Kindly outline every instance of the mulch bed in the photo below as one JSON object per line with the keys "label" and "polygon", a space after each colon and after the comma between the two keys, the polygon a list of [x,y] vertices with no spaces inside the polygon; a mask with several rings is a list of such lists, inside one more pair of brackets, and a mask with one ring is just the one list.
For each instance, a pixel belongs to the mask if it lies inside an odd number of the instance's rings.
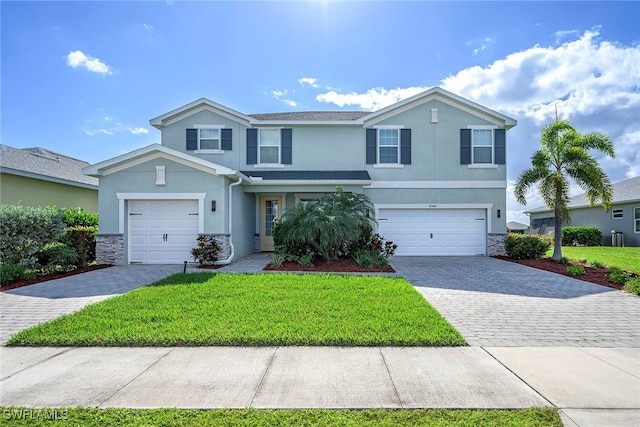
{"label": "mulch bed", "polygon": [[359,266],[352,259],[337,259],[339,260],[325,261],[322,260],[314,261],[313,265],[304,267],[296,262],[289,261],[285,262],[279,267],[274,267],[269,263],[263,270],[272,271],[286,271],[297,272],[302,271],[325,272],[351,272],[362,273],[366,272],[389,273],[395,273],[395,270],[391,266],[385,269],[373,268],[364,268]]}
{"label": "mulch bed", "polygon": [[24,279],[11,282],[0,287],[0,291],[5,291],[18,288],[51,280],[70,276],[82,273],[101,269],[111,267],[111,265],[105,264],[94,265],[83,267],[67,272],[59,272],[38,276],[33,279]]}
{"label": "mulch bed", "polygon": [[[610,282],[608,278],[609,270],[606,268],[596,268],[590,267],[585,263],[581,263],[577,261],[571,261],[567,264],[564,264],[557,262],[550,258],[544,258],[536,260],[515,260],[505,256],[495,256],[493,257],[503,260],[520,264],[539,269],[544,270],[592,283],[620,290],[624,287],[621,285]],[[577,276],[567,275],[566,270],[569,265],[582,265],[585,270],[585,274]]]}

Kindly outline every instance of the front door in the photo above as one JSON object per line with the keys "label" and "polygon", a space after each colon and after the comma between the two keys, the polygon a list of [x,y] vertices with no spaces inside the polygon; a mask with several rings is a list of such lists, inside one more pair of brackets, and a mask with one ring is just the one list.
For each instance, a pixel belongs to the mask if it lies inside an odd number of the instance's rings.
{"label": "front door", "polygon": [[260,251],[273,251],[273,224],[280,218],[282,209],[282,196],[260,196]]}

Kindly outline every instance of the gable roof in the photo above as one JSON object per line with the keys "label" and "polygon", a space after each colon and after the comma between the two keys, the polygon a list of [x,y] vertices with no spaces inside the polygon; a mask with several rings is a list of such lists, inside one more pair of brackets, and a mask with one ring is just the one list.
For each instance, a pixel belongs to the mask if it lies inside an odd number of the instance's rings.
{"label": "gable roof", "polygon": [[249,179],[235,170],[229,168],[158,144],[153,144],[133,151],[83,168],[83,174],[94,176],[102,176],[140,164],[159,157],[165,158],[212,174]]}
{"label": "gable roof", "polygon": [[[613,184],[613,193],[612,204],[628,203],[640,201],[640,176]],[[568,208],[591,207],[586,197],[585,193],[569,198]],[[529,213],[534,213],[552,211],[546,206],[541,206],[526,212]]]}
{"label": "gable roof", "polygon": [[82,169],[90,164],[89,163],[44,148],[38,147],[20,149],[5,145],[0,145],[0,172],[9,174],[23,176],[35,179],[92,189],[98,189],[98,179],[83,174]]}
{"label": "gable roof", "polygon": [[507,129],[509,129],[517,124],[516,120],[436,86],[414,96],[374,112],[360,111],[315,111],[293,112],[281,112],[254,114],[244,114],[205,98],[204,97],[150,120],[151,125],[161,130],[163,127],[203,110],[210,110],[230,119],[248,126],[299,124],[314,124],[349,125],[370,126],[382,120],[435,99],[446,103],[492,122]]}

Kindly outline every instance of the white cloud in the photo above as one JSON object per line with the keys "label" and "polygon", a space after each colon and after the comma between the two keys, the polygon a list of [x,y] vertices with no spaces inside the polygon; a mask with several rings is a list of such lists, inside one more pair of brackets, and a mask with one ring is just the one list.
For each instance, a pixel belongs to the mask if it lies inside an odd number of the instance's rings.
{"label": "white cloud", "polygon": [[155,29],[153,25],[144,23],[143,26],[144,29],[149,32],[153,32]]}
{"label": "white cloud", "polygon": [[280,97],[285,96],[288,92],[288,90],[275,90],[271,92],[276,99],[280,99]]}
{"label": "white cloud", "polygon": [[135,135],[142,134],[148,134],[148,129],[142,127],[138,127],[134,128],[130,127],[126,129],[130,132],[130,133]]}
{"label": "white cloud", "polygon": [[469,46],[479,45],[478,47],[473,49],[473,55],[476,56],[478,55],[487,48],[488,44],[492,43],[493,39],[489,37],[484,37],[484,38],[473,40],[468,41],[467,44]]}
{"label": "white cloud", "polygon": [[291,107],[297,107],[298,103],[294,101],[289,99],[282,99],[282,102]]}
{"label": "white cloud", "polygon": [[303,86],[307,85],[314,88],[318,88],[320,86],[316,83],[317,81],[317,79],[316,78],[308,77],[303,77],[298,80],[301,86]]}
{"label": "white cloud", "polygon": [[349,106],[356,106],[360,109],[374,111],[415,95],[427,89],[426,87],[420,87],[398,88],[389,90],[379,87],[370,89],[365,93],[350,92],[345,94],[334,90],[321,94],[316,97],[317,101],[325,103],[331,103],[340,107]]}
{"label": "white cloud", "polygon": [[99,129],[89,130],[84,133],[91,136],[102,134],[105,135],[113,135],[113,132],[107,129],[101,128],[102,129]]}
{"label": "white cloud", "polygon": [[281,101],[287,105],[291,107],[297,107],[298,103],[290,99],[282,98],[288,94],[288,90],[275,90],[271,92],[275,99]]}
{"label": "white cloud", "polygon": [[113,73],[112,69],[98,58],[94,58],[85,54],[82,51],[78,50],[69,53],[66,58],[67,65],[73,68],[82,67],[92,72],[104,75],[109,75]]}

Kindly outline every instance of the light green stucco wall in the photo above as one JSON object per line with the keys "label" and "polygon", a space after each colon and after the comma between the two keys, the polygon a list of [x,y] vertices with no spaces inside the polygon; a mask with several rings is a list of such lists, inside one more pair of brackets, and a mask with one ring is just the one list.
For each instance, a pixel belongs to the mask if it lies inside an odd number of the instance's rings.
{"label": "light green stucco wall", "polygon": [[90,189],[9,174],[4,173],[0,175],[0,203],[5,204],[21,204],[27,206],[54,206],[60,208],[64,207],[69,208],[81,208],[89,212],[98,213],[98,189]]}

